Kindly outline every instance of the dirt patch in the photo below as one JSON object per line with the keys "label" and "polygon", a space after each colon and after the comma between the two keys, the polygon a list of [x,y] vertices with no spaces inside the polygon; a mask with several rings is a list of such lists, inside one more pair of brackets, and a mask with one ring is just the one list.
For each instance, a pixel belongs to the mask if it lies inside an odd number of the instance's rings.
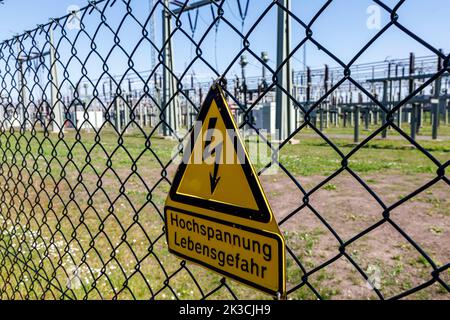
{"label": "dirt patch", "polygon": [[[450,196],[450,190],[445,182],[441,181],[404,202],[414,190],[431,180],[434,176],[423,174],[410,176],[400,175],[369,175],[362,177],[365,183],[374,193],[372,194],[349,173],[342,173],[310,194],[325,177],[320,176],[296,177],[297,181],[293,182],[289,177],[279,176],[263,176],[262,182],[281,229],[285,233],[287,242],[294,254],[308,271],[320,266],[339,254],[339,248],[342,243],[346,244],[345,252],[350,259],[344,256],[314,274],[308,279],[324,297],[337,299],[360,298],[376,298],[376,294],[352,262],[358,264],[379,290],[380,294],[387,298],[400,294],[432,279],[433,263],[438,268],[450,262]],[[450,299],[450,295],[442,286],[437,283],[431,287],[410,298]],[[294,269],[301,269],[293,262],[288,262],[288,286],[292,287],[301,282],[302,273]],[[450,273],[446,270],[439,276],[444,282],[449,283]],[[390,209],[388,220],[384,219],[386,208]],[[304,298],[303,287],[296,298]],[[305,191],[308,196],[308,204],[304,205]],[[424,250],[425,255],[416,249],[415,244]]]}
{"label": "dirt patch", "polygon": [[[396,207],[412,192],[432,179],[433,175],[367,175],[362,178],[372,194],[350,174],[345,172],[317,187],[326,178],[322,176],[297,176],[295,182],[283,175],[262,176],[262,182],[270,203],[292,252],[287,258],[288,290],[300,284],[304,275],[296,259],[308,273],[317,268],[317,272],[308,275],[308,281],[325,299],[377,299],[377,294],[359,271],[365,272],[385,299],[400,294],[432,279],[433,263],[438,268],[450,262],[450,224],[449,187],[443,180]],[[64,284],[68,281],[64,270],[80,266],[87,288],[100,274],[87,275],[90,269],[100,272],[106,264],[105,274],[95,281],[102,284],[104,297],[112,297],[115,293],[109,279],[120,285],[125,279],[122,269],[129,275],[134,274],[137,264],[153,290],[163,286],[166,275],[175,272],[181,262],[168,253],[164,239],[162,209],[176,166],[172,165],[165,171],[161,168],[139,165],[135,173],[130,165],[103,173],[85,169],[80,176],[73,171],[60,181],[46,176],[43,183],[38,175],[34,174],[32,181],[22,173],[20,183],[10,179],[5,190],[14,190],[16,197],[5,191],[4,203],[13,208],[22,208],[20,213],[11,208],[0,223],[11,237],[11,250],[33,254],[33,263],[38,264],[46,251],[44,270],[51,275],[55,265],[62,265],[56,279]],[[171,280],[174,288],[180,288],[181,297],[201,297],[190,275],[185,271]],[[408,298],[449,299],[449,293],[440,285],[436,283]],[[211,288],[220,281],[220,276],[190,264],[195,273],[194,277],[202,280],[202,288]],[[129,284],[143,298],[148,298],[151,293],[138,273]],[[306,285],[288,295],[293,299],[316,299],[315,295]],[[254,298],[268,297],[230,282],[239,297]],[[450,272],[446,270],[439,275],[443,282],[450,283]],[[389,220],[384,222],[383,212],[390,207]],[[86,292],[81,288],[73,295],[83,297]],[[399,230],[403,230],[414,242],[413,246]],[[345,256],[339,252],[341,244],[345,244]],[[424,250],[425,256],[415,248],[415,243]],[[11,274],[24,274],[19,268]],[[9,274],[9,268],[2,268],[3,272]],[[369,229],[379,222],[378,228]],[[218,298],[227,297],[224,292]],[[102,176],[100,186],[98,174]]]}

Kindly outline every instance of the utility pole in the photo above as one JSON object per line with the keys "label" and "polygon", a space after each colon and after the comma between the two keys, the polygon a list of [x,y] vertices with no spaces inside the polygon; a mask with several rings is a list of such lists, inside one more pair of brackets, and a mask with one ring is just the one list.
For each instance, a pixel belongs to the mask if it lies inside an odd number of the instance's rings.
{"label": "utility pole", "polygon": [[[417,131],[417,107],[415,103],[412,103],[411,109],[410,130],[410,135],[413,140],[415,140]],[[414,53],[410,53],[409,70],[409,95],[413,92],[415,88],[414,83],[414,78],[413,76],[415,72],[415,57]]]}
{"label": "utility pole", "polygon": [[15,112],[17,112],[20,128],[20,132],[24,134],[25,128],[25,111],[26,107],[28,104],[28,100],[26,96],[25,85],[25,76],[24,72],[23,63],[25,61],[27,61],[27,57],[21,57],[20,54],[21,50],[19,40],[17,43],[17,51],[18,56],[17,61],[19,65],[19,70],[18,77],[19,75],[20,92],[20,96],[21,100],[18,105],[20,107],[20,111],[16,108]]}
{"label": "utility pole", "polygon": [[[442,81],[441,77],[439,77],[435,80],[434,87],[434,96],[432,100],[431,114],[432,122],[432,138],[433,140],[437,140],[438,136],[438,131],[440,112],[440,108],[443,103],[445,104],[445,99],[441,99],[440,97],[441,87],[441,81]],[[442,67],[442,59],[440,56],[438,57],[437,72],[441,71]]]}
{"label": "utility pole", "polygon": [[[324,75],[324,93],[325,95],[328,91],[329,79],[329,69],[328,65],[325,64]],[[329,104],[327,101],[323,104],[325,108],[325,122],[324,127],[327,128],[329,127]],[[323,109],[322,112],[323,114]]]}
{"label": "utility pole", "polygon": [[[17,45],[17,49],[18,55],[17,60],[19,72],[18,73],[20,89],[20,98],[18,107],[15,111],[17,114],[20,126],[20,129],[22,133],[26,130],[27,110],[29,104],[28,97],[26,91],[26,87],[25,72],[23,64],[36,59],[40,59],[52,53],[48,51],[42,53],[40,52],[32,52],[28,55],[25,54],[21,55],[20,43],[18,40]],[[52,90],[52,104],[56,100],[53,96],[54,92]],[[47,128],[45,124],[43,124],[45,131]],[[51,66],[52,70],[53,73],[53,66]],[[51,89],[54,89],[52,85]],[[41,116],[42,118],[42,111]]]}
{"label": "utility pole", "polygon": [[[388,98],[388,82],[389,81],[385,80],[383,82],[383,96],[382,103],[384,107],[388,110],[389,110],[388,103],[389,103]],[[383,110],[380,110],[381,114],[382,127],[383,125],[384,127],[387,121],[387,111]],[[387,137],[387,129],[385,126],[382,131],[382,137],[383,139]]]}
{"label": "utility pole", "polygon": [[[284,141],[291,132],[290,118],[290,102],[287,95],[280,88],[284,88],[287,92],[291,92],[291,84],[290,86],[291,75],[290,64],[288,60],[284,65],[277,73],[276,104],[276,129],[278,133],[280,141]],[[286,8],[288,11],[290,8],[290,0],[279,0],[277,23],[277,67],[280,67],[286,59],[289,53],[290,47],[290,17],[282,7]]]}
{"label": "utility pole", "polygon": [[[397,125],[400,129],[402,125],[402,110],[403,106],[401,106],[398,108],[397,115]],[[402,82],[401,77],[398,82],[398,91],[397,100],[400,101],[401,101],[402,91]],[[398,68],[399,66],[397,62],[396,69],[396,77],[398,77]]]}
{"label": "utility pole", "polygon": [[85,107],[87,107],[89,101],[88,92],[88,87],[89,87],[88,83],[84,83],[83,85],[84,89],[84,99]]}
{"label": "utility pole", "polygon": [[53,111],[54,117],[53,121],[52,130],[55,133],[62,132],[64,131],[63,124],[64,123],[63,118],[63,114],[61,104],[58,100],[59,87],[57,66],[56,62],[55,51],[55,46],[54,39],[53,30],[52,26],[49,27],[50,33],[50,56],[51,76],[52,80],[51,87],[51,106]]}
{"label": "utility pole", "polygon": [[[307,68],[306,75],[306,107],[309,112],[310,107],[311,95],[311,85],[312,83],[311,70],[308,66]],[[311,115],[310,113],[310,117],[311,119]]]}
{"label": "utility pole", "polygon": [[172,128],[173,131],[176,131],[175,106],[173,95],[173,76],[169,70],[173,71],[172,48],[170,36],[171,32],[171,15],[168,9],[169,4],[169,0],[164,0],[164,4],[165,6],[162,12],[162,19],[163,47],[163,69],[162,102],[160,107],[163,109],[162,115],[162,119],[165,122],[162,126],[162,132],[163,136],[169,136]]}
{"label": "utility pole", "polygon": [[[241,77],[242,75],[242,89],[244,106],[244,110],[247,110],[247,104],[248,106],[247,97],[247,85],[246,80],[245,67],[249,64],[245,55],[241,55],[240,59],[241,73],[242,71]],[[249,123],[250,125],[253,124],[252,121],[252,113],[251,111],[248,115],[249,119]]]}
{"label": "utility pole", "polygon": [[[150,6],[149,10],[149,14],[151,14],[149,24],[150,30],[150,39],[153,44],[156,44],[155,29],[156,29],[155,14],[154,7],[155,9],[155,0],[149,0],[149,6]],[[156,63],[156,56],[155,47],[154,49],[152,45],[151,50],[151,70],[155,69]],[[153,11],[153,14],[150,13]]]}
{"label": "utility pole", "polygon": [[[266,75],[266,68],[263,64],[262,69],[262,83],[265,90],[267,88]],[[267,64],[269,60],[268,52],[264,51],[262,52],[261,53],[261,58],[263,61],[263,62]]]}
{"label": "utility pole", "polygon": [[117,94],[115,94],[114,101],[115,115],[116,113],[115,120],[115,124],[116,130],[119,136],[121,135],[121,130],[122,130],[121,126],[121,122],[120,105],[117,97]]}

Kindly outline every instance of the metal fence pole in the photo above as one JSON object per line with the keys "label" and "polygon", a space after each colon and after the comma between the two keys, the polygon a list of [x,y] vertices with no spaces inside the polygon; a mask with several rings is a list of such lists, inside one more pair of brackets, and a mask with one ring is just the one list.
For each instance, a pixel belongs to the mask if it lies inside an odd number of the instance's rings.
{"label": "metal fence pole", "polygon": [[289,79],[290,81],[290,64],[288,63],[281,68],[280,67],[285,61],[288,55],[289,33],[289,16],[282,8],[282,6],[289,10],[290,6],[290,0],[280,0],[278,8],[277,23],[277,67],[280,69],[276,75],[277,76],[276,101],[276,129],[278,133],[280,142],[286,139],[288,135],[288,121],[289,119],[288,114],[290,107],[290,102],[288,98],[281,88],[285,88],[289,92],[288,88],[290,88]]}
{"label": "metal fence pole", "polygon": [[[387,93],[388,84],[387,80],[384,80],[383,83],[383,98],[382,102],[384,107],[387,108],[388,108],[388,91]],[[386,123],[386,111],[380,109],[382,121],[382,125],[383,127]],[[386,138],[387,136],[387,128],[385,127],[382,131],[382,138]]]}
{"label": "metal fence pole", "polygon": [[[403,106],[402,106],[398,108],[397,115],[397,126],[400,128],[402,128],[402,123],[403,111],[402,113]],[[401,78],[398,82],[399,87],[398,90],[398,96],[397,100],[400,101],[401,101],[402,93],[402,82]]]}
{"label": "metal fence pole", "polygon": [[[417,107],[416,103],[412,103],[411,106],[410,128],[410,135],[413,140],[417,139],[416,138],[417,128]],[[415,57],[414,53],[410,53],[409,68],[409,93],[413,92],[415,88],[414,82],[414,78],[413,76],[415,72]]]}
{"label": "metal fence pole", "polygon": [[52,78],[51,85],[51,104],[54,116],[52,127],[52,131],[55,133],[62,131],[64,131],[63,123],[64,121],[64,116],[61,104],[58,97],[59,91],[58,73],[55,52],[56,49],[54,41],[53,29],[51,25],[49,28],[50,36],[50,55],[51,77]]}
{"label": "metal fence pole", "polygon": [[169,7],[169,0],[164,0],[165,7],[162,11],[162,42],[164,46],[162,58],[163,58],[162,100],[160,107],[163,109],[161,117],[165,122],[162,126],[162,132],[163,136],[170,136],[171,132],[170,127],[173,131],[177,130],[175,115],[173,94],[173,81],[172,76],[169,70],[173,71],[172,49],[171,38],[171,15],[167,8]]}
{"label": "metal fence pole", "polygon": [[[438,138],[438,129],[440,117],[439,114],[439,108],[441,104],[442,99],[440,99],[441,89],[441,77],[440,77],[435,80],[434,87],[434,95],[430,112],[431,117],[432,121],[432,139],[435,140]],[[439,56],[437,66],[437,71],[440,71],[442,68],[442,60]]]}
{"label": "metal fence pole", "polygon": [[120,105],[117,98],[117,95],[115,95],[114,98],[115,116],[115,124],[116,130],[119,134],[120,136],[121,132],[121,120],[120,109]]}
{"label": "metal fence pole", "polygon": [[356,144],[359,140],[359,132],[360,114],[360,106],[356,105],[354,107],[354,141]]}
{"label": "metal fence pole", "polygon": [[[325,95],[328,91],[329,83],[329,68],[327,64],[325,65],[324,76],[324,93]],[[329,127],[330,117],[330,105],[328,102],[329,98],[328,98],[326,103],[325,101],[325,128],[327,128]]]}
{"label": "metal fence pole", "polygon": [[26,107],[28,104],[28,100],[26,94],[25,75],[23,66],[23,62],[20,56],[20,47],[19,43],[17,43],[17,47],[18,55],[17,62],[19,65],[19,70],[18,74],[20,87],[20,100],[18,105],[20,109],[19,110],[15,109],[15,113],[16,111],[19,119],[20,131],[22,134],[25,130],[25,111]]}

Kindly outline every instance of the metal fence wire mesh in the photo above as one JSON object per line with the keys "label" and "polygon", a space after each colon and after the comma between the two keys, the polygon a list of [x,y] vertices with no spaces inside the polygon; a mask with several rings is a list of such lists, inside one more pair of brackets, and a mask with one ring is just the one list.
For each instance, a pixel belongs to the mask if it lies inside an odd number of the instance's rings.
{"label": "metal fence wire mesh", "polygon": [[[331,255],[323,255],[316,264],[308,263],[291,236],[292,226],[286,230],[288,298],[328,298],[330,291],[345,287],[345,282],[329,282],[330,288],[323,287],[316,277],[326,277],[325,270],[342,263],[357,281],[371,280],[370,263],[357,255],[352,247],[369,235],[388,226],[390,231],[384,242],[410,247],[409,255],[418,255],[422,277],[393,292],[383,292],[383,287],[369,282],[369,298],[403,298],[435,286],[448,299],[450,260],[437,261],[410,232],[397,223],[394,211],[439,183],[448,189],[449,181],[446,171],[450,161],[438,159],[418,142],[397,120],[398,110],[410,108],[414,120],[414,100],[426,88],[448,77],[450,57],[403,25],[401,11],[408,1],[389,2],[373,1],[390,20],[346,62],[315,37],[315,25],[335,1],[323,1],[308,22],[289,9],[288,1],[267,1],[255,20],[244,19],[253,9],[253,2],[239,1],[239,10],[231,10],[229,1],[208,1],[200,18],[205,27],[200,34],[197,27],[199,20],[191,1],[182,1],[176,6],[168,1],[154,1],[149,11],[137,10],[137,1],[93,1],[78,11],[39,26],[0,44],[0,158],[0,299],[168,299],[271,298],[167,254],[162,209],[175,167],[173,149],[179,150],[212,80],[220,78],[230,103],[236,107],[239,127],[259,131],[251,115],[258,104],[277,95],[292,107],[297,118],[281,132],[281,142],[260,137],[277,154],[290,147],[290,142],[306,130],[322,139],[322,147],[329,147],[338,159],[335,171],[321,173],[320,178],[308,186],[283,163],[283,156],[275,157],[258,167],[260,174],[275,166],[298,190],[291,198],[297,204],[277,220],[281,228],[309,216],[314,218],[330,240]],[[352,165],[352,159],[386,130],[397,134],[413,149],[432,163],[434,173],[419,186],[388,203]],[[431,51],[431,72],[421,81],[412,81],[412,85],[392,103],[386,101],[382,82],[373,86],[355,76],[354,63],[382,37],[393,29]],[[330,222],[312,200],[319,190],[341,175],[350,176],[353,188],[363,188],[366,195],[377,207],[377,219],[351,234],[341,234],[342,227]],[[345,104],[337,93],[344,88],[351,87],[359,93],[358,103],[347,103],[350,119],[354,110],[378,112],[381,119],[373,131],[345,150],[319,127],[318,117],[326,110],[332,119],[346,117],[344,107],[337,112],[338,103]],[[252,46],[252,35],[265,18],[271,14],[288,16],[292,25],[291,42],[283,60],[273,63],[258,54]],[[286,85],[281,75],[295,56],[306,44],[314,47],[337,66],[331,76],[297,73],[305,85],[296,91]],[[220,40],[213,49],[205,40],[216,36],[218,27],[226,29],[231,39],[241,44],[229,62],[217,61],[217,51],[228,50]],[[241,62],[244,54],[264,69],[265,77],[251,80],[233,76],[231,70]],[[198,64],[210,72],[204,82],[194,83],[192,72]],[[170,55],[191,57],[183,67],[175,66]],[[316,91],[311,84],[315,77],[326,84]],[[351,292],[353,298],[367,297],[357,290]],[[448,253],[448,243],[440,242],[441,251]],[[242,26],[232,19],[232,14],[242,19]],[[189,46],[176,47],[182,38]],[[284,204],[270,202],[273,207],[282,208]],[[410,210],[410,219],[415,219],[415,211]],[[300,160],[305,154],[295,154]]]}

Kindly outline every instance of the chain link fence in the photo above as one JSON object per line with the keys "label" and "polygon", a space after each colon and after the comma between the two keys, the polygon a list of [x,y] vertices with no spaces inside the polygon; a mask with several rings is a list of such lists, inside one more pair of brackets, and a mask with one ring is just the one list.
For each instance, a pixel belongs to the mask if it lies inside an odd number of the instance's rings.
{"label": "chain link fence", "polygon": [[[438,240],[439,261],[396,221],[395,211],[439,183],[448,196],[448,158],[437,157],[395,120],[399,110],[409,108],[415,121],[414,100],[426,87],[448,76],[450,57],[404,26],[400,12],[408,1],[388,2],[372,1],[390,19],[347,63],[315,37],[315,28],[320,18],[328,13],[334,1],[323,1],[309,20],[302,19],[290,9],[289,1],[267,1],[257,6],[250,1],[238,1],[237,10],[230,7],[230,1],[150,1],[150,7],[143,10],[141,1],[92,1],[84,8],[71,8],[66,16],[55,19],[0,44],[0,154],[0,299],[178,299],[271,298],[169,255],[165,241],[162,207],[171,183],[179,151],[211,82],[220,77],[241,129],[250,130],[277,155],[267,162],[257,164],[260,175],[274,166],[296,188],[294,209],[268,195],[275,209],[286,207],[278,221],[286,236],[288,298],[331,298],[330,290],[345,290],[346,282],[319,282],[331,275],[323,271],[343,262],[355,281],[367,282],[367,293],[352,291],[351,297],[402,298],[436,286],[445,299],[450,291],[449,280],[448,241]],[[369,85],[352,76],[356,61],[385,34],[394,30],[427,48],[440,66],[421,82],[412,80],[410,90],[391,103]],[[428,175],[426,181],[389,203],[353,166],[352,160],[388,129],[430,162],[434,173]],[[353,246],[386,226],[392,227],[385,241],[411,248],[408,255],[417,255],[420,263],[409,268],[421,271],[421,277],[391,294],[384,292],[374,276],[383,268],[359,257]],[[350,222],[332,223],[314,202],[315,195],[345,173],[351,180],[350,188],[363,188],[365,193],[377,206],[377,218],[355,232],[339,232]],[[360,96],[382,119],[375,129],[350,147],[336,141],[320,128],[317,119],[327,112],[337,123],[344,115],[334,108],[332,96],[345,85],[359,91]],[[283,153],[306,130],[322,140],[321,147],[329,147],[337,158],[335,170],[320,172],[319,179],[309,185],[285,163]],[[311,97],[307,72],[298,89],[292,88],[289,65],[305,45],[314,46],[341,70]],[[285,48],[274,64],[254,50],[252,35],[269,15],[291,21],[291,35],[276,46]],[[306,261],[315,249],[316,235],[302,233],[298,223],[307,215],[314,217],[328,238],[327,250],[314,265]],[[276,103],[278,139],[268,139],[254,122],[254,114],[260,103]],[[244,74],[247,57],[263,69],[263,75],[251,83]],[[233,41],[241,47],[229,54],[230,60],[216,58]],[[442,217],[435,226],[438,234],[448,225]],[[219,27],[229,35],[226,42],[217,39]],[[175,65],[181,55],[187,61],[183,68]],[[249,12],[257,12],[258,16],[247,25]],[[325,205],[334,206],[331,197],[323,199]],[[193,74],[201,64],[204,75]],[[300,159],[306,154],[298,152],[292,157]],[[235,69],[242,70],[242,76],[232,74]],[[415,220],[415,212],[413,207],[408,214]],[[205,27],[199,34],[199,21]]]}

